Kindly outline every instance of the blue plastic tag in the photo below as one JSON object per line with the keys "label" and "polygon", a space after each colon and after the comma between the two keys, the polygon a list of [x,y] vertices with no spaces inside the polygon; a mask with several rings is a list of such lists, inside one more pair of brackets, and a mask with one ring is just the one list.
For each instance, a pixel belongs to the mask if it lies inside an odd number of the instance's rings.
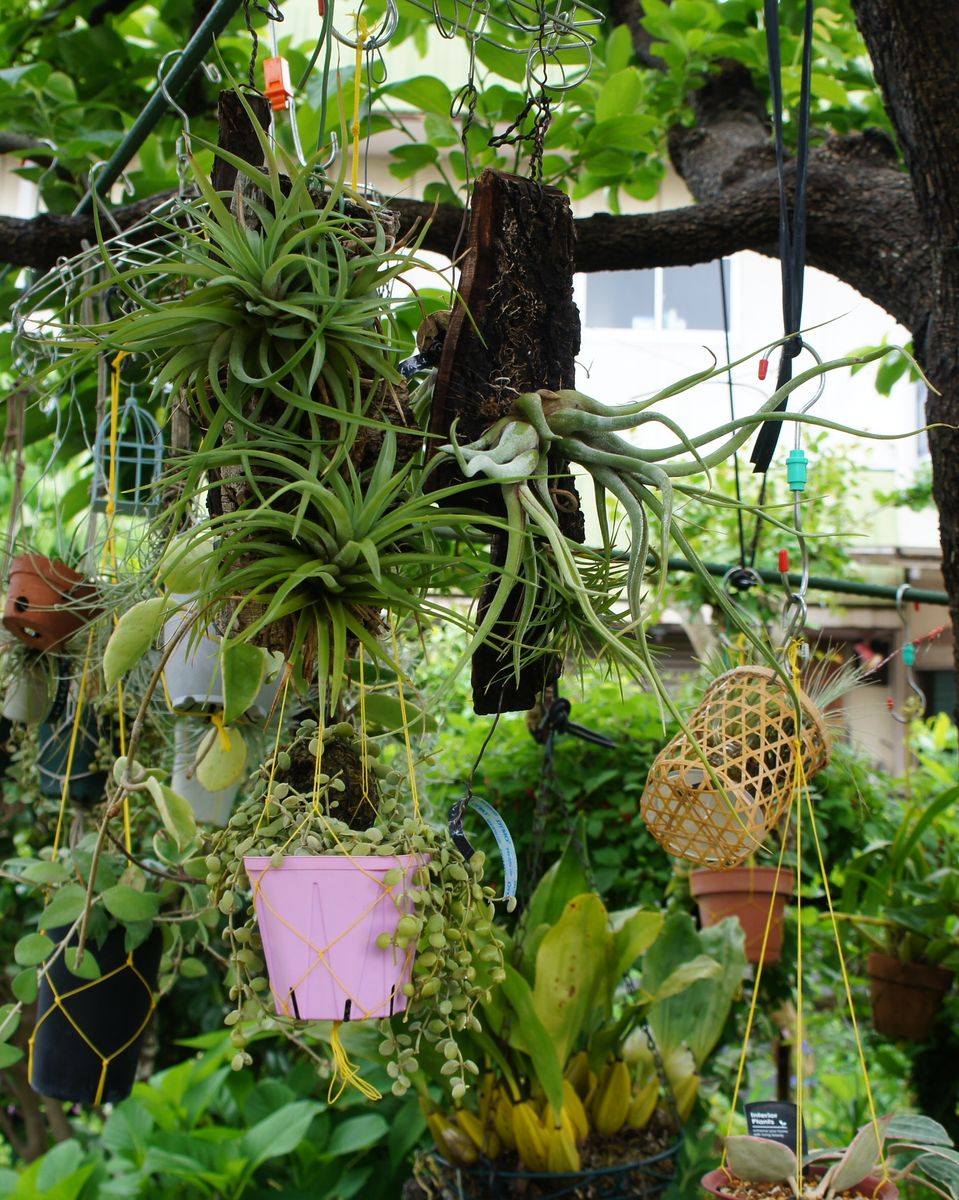
{"label": "blue plastic tag", "polygon": [[485,821],[492,833],[502,860],[504,877],[503,899],[515,899],[518,882],[518,862],[513,839],[505,822],[497,810],[484,800],[470,796],[454,805],[450,812],[449,828],[452,840],[466,859],[470,858],[475,851],[463,829],[463,816],[467,808],[472,809]]}

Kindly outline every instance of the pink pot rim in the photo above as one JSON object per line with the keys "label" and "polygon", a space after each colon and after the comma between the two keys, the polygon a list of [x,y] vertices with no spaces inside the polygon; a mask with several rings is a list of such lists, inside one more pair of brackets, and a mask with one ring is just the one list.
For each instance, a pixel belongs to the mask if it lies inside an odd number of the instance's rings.
{"label": "pink pot rim", "polygon": [[396,856],[353,856],[345,854],[332,855],[287,855],[280,867],[272,866],[272,856],[244,856],[244,864],[248,871],[263,872],[269,869],[273,871],[313,871],[323,872],[361,868],[368,873],[386,872],[397,867],[401,868],[429,862],[429,855],[412,854]]}
{"label": "pink pot rim", "polygon": [[[896,1184],[891,1181],[883,1182],[875,1176],[869,1176],[856,1185],[857,1193],[866,1200],[898,1200],[899,1190]],[[736,1194],[732,1192],[721,1193],[718,1189],[720,1184],[730,1185],[735,1180],[722,1168],[717,1168],[703,1175],[700,1184],[709,1194],[721,1197],[721,1200],[736,1200]]]}
{"label": "pink pot rim", "polygon": [[[694,899],[705,895],[734,893],[747,895],[752,892],[762,894],[773,894],[776,875],[776,867],[737,867],[726,870],[705,869],[691,871],[690,876],[690,890]],[[795,892],[795,871],[785,868],[780,872],[779,885],[775,890],[777,895],[788,897]]]}

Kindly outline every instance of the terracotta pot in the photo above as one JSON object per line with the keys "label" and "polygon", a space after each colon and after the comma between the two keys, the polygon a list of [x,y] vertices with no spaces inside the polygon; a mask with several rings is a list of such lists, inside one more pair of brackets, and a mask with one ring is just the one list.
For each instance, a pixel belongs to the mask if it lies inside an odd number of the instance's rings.
{"label": "terracotta pot", "polygon": [[[890,1181],[880,1184],[880,1179],[870,1175],[855,1187],[856,1194],[875,1200],[898,1200],[899,1190],[896,1184]],[[724,1169],[718,1168],[701,1177],[701,1185],[707,1194],[719,1197],[723,1200],[736,1200],[736,1192],[718,1190],[723,1186],[729,1188],[735,1181]],[[810,1168],[808,1174],[819,1177],[823,1172],[821,1168]]]}
{"label": "terracotta pot", "polygon": [[894,957],[875,952],[868,956],[867,969],[870,981],[874,1029],[887,1037],[918,1042],[924,1041],[928,1035],[945,994],[949,990],[954,977],[953,972],[940,967],[916,962],[904,963]]}
{"label": "terracotta pot", "polygon": [[96,594],[94,586],[84,581],[84,577],[60,561],[37,555],[18,555],[12,559],[8,592],[2,620],[4,627],[23,643],[36,650],[47,651],[60,648],[80,629],[97,615],[98,610],[92,603]]}
{"label": "terracotta pot", "polygon": [[745,931],[745,953],[750,962],[756,963],[760,961],[769,908],[772,900],[773,912],[764,958],[766,964],[779,961],[782,946],[785,903],[793,894],[795,883],[794,872],[785,869],[780,872],[779,885],[774,897],[773,893],[776,877],[776,867],[739,867],[724,871],[696,870],[690,874],[691,893],[698,903],[701,922],[704,928],[709,928],[728,916],[736,916]]}

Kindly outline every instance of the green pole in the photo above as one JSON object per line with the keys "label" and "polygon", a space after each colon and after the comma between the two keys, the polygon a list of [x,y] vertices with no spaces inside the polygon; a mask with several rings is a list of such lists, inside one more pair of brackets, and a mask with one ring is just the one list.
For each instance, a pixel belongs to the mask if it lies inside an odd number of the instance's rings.
{"label": "green pole", "polygon": [[[895,601],[899,590],[894,586],[814,576],[810,576],[808,585],[811,590],[823,591]],[[915,602],[949,607],[949,598],[945,591],[908,587],[901,592],[902,602]],[[705,570],[711,575],[722,578],[733,568],[729,565],[704,563]],[[756,573],[765,583],[781,583],[782,577],[778,571],[757,569]],[[670,558],[667,565],[670,570],[693,571],[693,567],[683,558]],[[801,583],[801,575],[791,572],[787,577],[791,586],[798,587]]]}
{"label": "green pole", "polygon": [[[203,60],[217,35],[223,31],[242,4],[242,0],[216,0],[206,17],[194,33],[165,78],[165,89],[174,100],[183,89]],[[111,157],[97,175],[95,185],[98,196],[104,197],[151,133],[168,107],[168,102],[159,85]],[[93,201],[92,188],[84,195],[72,214],[79,215],[89,210]]]}

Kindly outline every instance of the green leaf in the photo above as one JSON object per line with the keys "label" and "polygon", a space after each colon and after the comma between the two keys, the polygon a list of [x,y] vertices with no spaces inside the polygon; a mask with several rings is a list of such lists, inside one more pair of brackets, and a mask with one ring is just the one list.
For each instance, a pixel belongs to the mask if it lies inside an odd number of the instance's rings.
{"label": "green leaf", "polygon": [[649,1010],[648,1020],[657,1044],[664,1057],[685,1045],[692,1052],[697,1069],[701,1066],[718,1041],[747,966],[744,950],[744,935],[739,921],[729,918],[697,934],[691,917],[684,913],[674,913],[667,918],[660,936],[647,952],[644,962],[643,987],[654,994],[675,970],[705,953],[721,965],[721,973],[715,977],[695,983],[681,994],[655,1003]]}
{"label": "green leaf", "polygon": [[833,76],[818,72],[813,72],[811,78],[811,87],[812,95],[818,99],[822,99],[835,106],[845,108],[849,106],[849,96],[844,86]]}
{"label": "green leaf", "polygon": [[136,922],[150,920],[158,913],[161,901],[159,894],[142,891],[124,884],[118,884],[105,891],[102,895],[103,904],[109,913],[121,922]]}
{"label": "green leaf", "polygon": [[452,101],[452,94],[447,86],[437,77],[429,75],[421,75],[405,81],[390,84],[389,92],[392,99],[404,102],[419,112],[449,117]]}
{"label": "green leaf", "polygon": [[170,788],[151,776],[146,781],[146,787],[156,806],[164,827],[176,844],[180,852],[187,848],[196,836],[196,817],[188,801]]}
{"label": "green leaf", "polygon": [[[581,815],[575,834],[568,839],[560,858],[541,878],[530,900],[524,919],[525,930],[533,931],[543,924],[553,926],[560,918],[570,900],[587,891],[589,886],[585,867],[577,847],[584,847],[586,837],[585,820]],[[532,960],[528,974],[532,978]]]}
{"label": "green leaf", "polygon": [[64,883],[70,878],[70,873],[62,863],[54,862],[40,861],[33,864],[23,871],[22,878],[30,882],[45,885]]}
{"label": "green leaf", "polygon": [[0,1043],[8,1041],[16,1031],[19,1026],[21,1017],[20,1006],[16,1004],[11,1003],[0,1006]]}
{"label": "green leaf", "polygon": [[14,958],[19,965],[28,967],[37,965],[45,961],[55,948],[54,942],[42,933],[31,933],[18,940],[14,948]]}
{"label": "green leaf", "polygon": [[606,64],[609,71],[614,74],[626,67],[632,59],[633,53],[633,45],[631,33],[627,25],[623,24],[615,27],[610,34],[606,42]]}
{"label": "green leaf", "polygon": [[597,175],[605,173],[606,168],[597,169],[595,161],[601,151],[621,151],[627,154],[653,153],[656,149],[655,144],[647,135],[656,125],[655,118],[634,114],[598,121],[587,137],[586,148],[591,156],[588,166],[591,173]]}
{"label": "green leaf", "polygon": [[891,1141],[894,1139],[931,1145],[952,1146],[952,1139],[946,1129],[938,1122],[928,1117],[916,1114],[902,1113],[892,1117],[886,1128],[887,1139]]}
{"label": "green leaf", "polygon": [[561,918],[542,939],[537,953],[533,1002],[536,1014],[549,1035],[560,1063],[565,1064],[593,1009],[599,1005],[605,1012],[611,1007],[614,984],[610,985],[608,971],[613,941],[608,925],[608,914],[599,897],[593,893],[584,893],[568,903]]}
{"label": "green leaf", "polygon": [[207,976],[207,967],[202,961],[194,957],[187,957],[182,960],[179,966],[179,974],[185,978],[201,978]]}
{"label": "green leaf", "polygon": [[180,595],[194,595],[203,591],[206,586],[211,567],[212,539],[208,537],[191,539],[187,536],[174,540],[166,550],[159,564],[158,570],[159,582],[168,592]]}
{"label": "green leaf", "polygon": [[[398,732],[403,730],[403,709],[398,698],[381,693],[371,693],[364,698],[364,712],[368,723],[381,726],[389,731]],[[404,697],[405,713],[407,726],[412,733],[434,732],[438,726],[435,718],[421,710]]]}
{"label": "green leaf", "polygon": [[121,616],[111,634],[103,655],[103,668],[106,685],[111,688],[147,653],[158,631],[166,601],[166,597],[155,597],[136,604]]}
{"label": "green leaf", "polygon": [[525,979],[508,962],[505,966],[506,977],[500,988],[516,1014],[511,1031],[511,1042],[530,1056],[536,1077],[550,1103],[559,1111],[563,1104],[563,1066],[565,1061],[558,1057],[555,1043],[537,1014],[531,989]]}
{"label": "green leaf", "polygon": [[629,916],[613,933],[612,982],[614,988],[628,969],[635,963],[636,959],[652,945],[661,931],[665,915],[659,912],[649,912],[639,911]]}
{"label": "green leaf", "polygon": [[15,998],[25,1004],[30,1004],[35,1001],[38,993],[38,980],[37,971],[32,967],[19,972],[12,980],[12,991]]}
{"label": "green leaf", "polygon": [[877,1123],[870,1122],[860,1128],[844,1152],[840,1161],[831,1167],[823,1181],[824,1186],[840,1194],[859,1183],[868,1176],[880,1161],[882,1141],[890,1117],[879,1118]]}
{"label": "green leaf", "polygon": [[241,642],[221,648],[222,673],[224,693],[224,705],[223,720],[226,725],[231,725],[240,719],[253,704],[263,685],[269,663],[267,653],[260,647]]}
{"label": "green leaf", "polygon": [[[247,1131],[240,1144],[244,1155],[257,1165],[271,1158],[280,1157],[292,1152],[305,1136],[314,1117],[322,1108],[316,1101],[302,1100],[285,1105]],[[385,1125],[383,1118],[378,1118]]]}
{"label": "green leaf", "polygon": [[691,985],[700,981],[717,978],[722,972],[721,965],[707,955],[700,955],[695,958],[678,966],[659,986],[649,999],[652,1004],[684,993]]}
{"label": "green leaf", "polygon": [[23,1058],[24,1054],[23,1050],[18,1047],[4,1043],[0,1045],[0,1069],[4,1069],[15,1064]]}
{"label": "green leaf", "polygon": [[324,1151],[331,1156],[338,1156],[352,1154],[370,1147],[386,1138],[389,1133],[389,1123],[379,1114],[369,1113],[347,1119],[335,1126]]}
{"label": "green leaf", "polygon": [[57,891],[41,915],[38,925],[43,930],[53,929],[72,924],[82,914],[86,901],[86,891],[80,884],[68,884]]}
{"label": "green leaf", "polygon": [[732,1135],[725,1139],[727,1159],[732,1172],[742,1180],[753,1182],[778,1182],[794,1178],[797,1172],[796,1154],[785,1144],[751,1135]]}
{"label": "green leaf", "polygon": [[209,792],[218,792],[238,782],[245,773],[247,754],[246,742],[236,728],[224,728],[222,732],[214,726],[205,736],[198,747],[196,759],[196,778]]}
{"label": "green leaf", "polygon": [[615,117],[634,114],[642,94],[642,80],[636,67],[628,67],[612,74],[604,85],[596,102],[595,116],[598,123]]}
{"label": "green leaf", "polygon": [[78,964],[77,957],[77,946],[68,946],[65,951],[64,955],[66,966],[71,973],[82,979],[93,980],[100,978],[101,971],[95,957],[89,948],[85,948],[82,960]]}

